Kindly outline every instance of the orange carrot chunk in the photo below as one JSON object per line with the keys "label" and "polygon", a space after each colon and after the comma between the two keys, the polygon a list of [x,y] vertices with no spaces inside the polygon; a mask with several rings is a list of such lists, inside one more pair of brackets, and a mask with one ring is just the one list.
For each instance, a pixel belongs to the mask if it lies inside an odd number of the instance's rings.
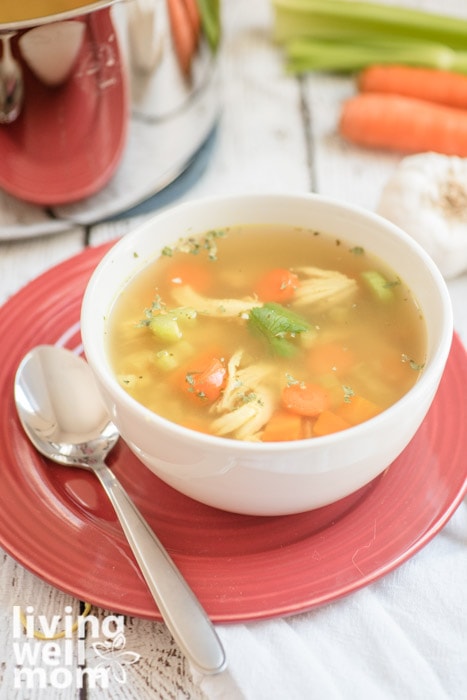
{"label": "orange carrot chunk", "polygon": [[297,275],[285,268],[276,268],[265,273],[259,280],[255,290],[258,296],[262,301],[269,302],[284,302],[288,301],[294,296],[295,292],[299,285],[299,281]]}
{"label": "orange carrot chunk", "polygon": [[167,278],[170,284],[177,286],[188,285],[198,292],[206,291],[210,284],[210,280],[204,268],[195,264],[186,262],[175,262],[167,269]]}
{"label": "orange carrot chunk", "polygon": [[312,431],[314,436],[321,436],[338,432],[351,427],[351,424],[334,412],[325,409],[318,417],[314,423]]}
{"label": "orange carrot chunk", "polygon": [[451,71],[403,65],[373,65],[363,70],[358,77],[358,87],[361,92],[373,92],[399,94],[453,107],[463,109],[467,108],[467,76]]}
{"label": "orange carrot chunk", "polygon": [[336,411],[337,414],[351,425],[356,425],[370,419],[382,411],[380,407],[379,407],[373,402],[359,395],[353,395],[346,401],[341,404]]}
{"label": "orange carrot chunk", "polygon": [[282,404],[288,410],[299,415],[304,416],[313,417],[318,415],[329,406],[330,400],[328,393],[319,385],[301,382],[299,383],[291,384],[284,387],[282,393]]}
{"label": "orange carrot chunk", "polygon": [[336,342],[330,342],[315,346],[310,349],[307,355],[307,365],[311,371],[317,374],[325,374],[331,372],[341,373],[349,370],[355,364],[355,358],[353,352],[341,344]]}
{"label": "orange carrot chunk", "polygon": [[271,417],[265,427],[261,436],[261,441],[267,442],[297,440],[303,438],[302,427],[302,418],[298,415],[285,410],[277,410]]}
{"label": "orange carrot chunk", "polygon": [[199,421],[196,421],[191,419],[184,419],[183,425],[189,429],[206,434],[212,435],[212,431],[209,430],[209,428]]}
{"label": "orange carrot chunk", "polygon": [[339,131],[343,137],[362,146],[408,153],[425,152],[430,151],[467,158],[467,111],[432,103],[419,99],[397,95],[376,93],[362,93],[346,101],[343,106],[339,123]]}
{"label": "orange carrot chunk", "polygon": [[201,364],[196,363],[184,373],[182,387],[183,390],[196,398],[206,400],[212,402],[218,399],[225,384],[227,371],[221,360],[216,357],[212,357],[211,359]]}

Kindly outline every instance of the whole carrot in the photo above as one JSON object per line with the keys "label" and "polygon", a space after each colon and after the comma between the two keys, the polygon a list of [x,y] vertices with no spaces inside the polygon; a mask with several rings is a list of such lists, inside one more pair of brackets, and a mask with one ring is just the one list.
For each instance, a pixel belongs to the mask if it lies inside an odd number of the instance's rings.
{"label": "whole carrot", "polygon": [[377,93],[362,93],[344,102],[339,120],[339,131],[342,136],[351,141],[364,146],[384,149],[406,153],[413,153],[430,151],[467,158],[467,111],[432,103],[422,100],[403,96]]}
{"label": "whole carrot", "polygon": [[467,108],[467,76],[451,71],[401,65],[374,65],[363,70],[358,77],[358,87],[361,92],[373,92],[397,94],[421,99],[458,108]]}
{"label": "whole carrot", "polygon": [[188,14],[184,0],[167,0],[167,4],[171,31],[175,49],[180,67],[187,78],[190,77],[192,60],[196,50],[198,37],[196,35],[189,14]]}
{"label": "whole carrot", "polygon": [[197,0],[184,0],[185,9],[190,21],[196,41],[196,45],[198,42],[201,30],[201,18],[197,2]]}

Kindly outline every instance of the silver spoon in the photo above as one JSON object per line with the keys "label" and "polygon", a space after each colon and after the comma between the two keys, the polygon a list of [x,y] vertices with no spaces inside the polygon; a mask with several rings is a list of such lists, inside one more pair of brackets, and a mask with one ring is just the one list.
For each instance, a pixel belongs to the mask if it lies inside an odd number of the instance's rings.
{"label": "silver spoon", "polygon": [[9,33],[5,34],[0,34],[0,38],[3,46],[3,53],[0,62],[0,124],[7,124],[12,122],[19,116],[22,106],[24,94],[24,89],[23,76],[20,64],[12,55],[10,42],[15,33]]}
{"label": "silver spoon", "polygon": [[15,400],[19,418],[28,437],[41,454],[62,465],[89,469],[95,473],[112,503],[135,557],[162,616],[177,643],[196,668],[206,674],[214,674],[224,670],[226,663],[225,653],[215,630],[205,611],[164,548],[112,472],[103,461],[119,439],[118,431],[110,421],[90,368],[84,360],[67,350],[53,346],[41,345],[29,352],[18,367],[15,379]]}

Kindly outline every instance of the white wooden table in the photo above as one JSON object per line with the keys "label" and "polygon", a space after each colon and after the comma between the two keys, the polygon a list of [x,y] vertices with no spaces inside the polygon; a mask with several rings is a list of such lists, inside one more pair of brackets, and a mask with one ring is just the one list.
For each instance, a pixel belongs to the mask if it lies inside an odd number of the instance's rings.
{"label": "white wooden table", "polygon": [[[343,143],[335,130],[341,100],[354,91],[352,79],[335,76],[312,75],[300,80],[285,75],[281,55],[270,39],[271,17],[267,0],[227,0],[224,4],[224,37],[221,86],[223,109],[214,145],[205,170],[194,185],[179,198],[183,200],[205,195],[258,191],[319,192],[374,210],[384,183],[401,156],[361,150]],[[13,606],[34,605],[35,610],[50,619],[70,605],[74,616],[82,610],[81,603],[37,578],[0,550],[0,700],[31,698],[45,700],[76,698],[193,699],[220,698],[225,696],[196,678],[163,624],[132,618],[125,619],[126,648],[140,655],[139,660],[128,668],[125,684],[114,683],[107,689],[80,690],[75,687],[25,690],[12,687],[15,662],[13,651]],[[35,238],[1,242],[0,247],[0,303],[4,302],[19,289],[42,272],[82,250],[87,245],[96,245],[126,232],[144,216]],[[443,545],[454,533],[464,541],[467,556],[467,505],[465,501],[446,528],[417,556],[429,577],[433,567],[443,566]],[[442,590],[426,611],[426,626],[436,632],[440,619],[448,622],[467,639],[467,593],[464,589],[463,600],[446,602]],[[439,682],[432,697],[442,699],[467,697],[467,653],[464,658],[463,689],[449,690],[450,667],[445,658],[431,658],[432,670]],[[456,329],[467,346],[467,274],[449,282],[454,308]],[[397,683],[398,669],[388,667],[380,698],[412,698]],[[349,603],[343,600],[329,606],[320,613],[321,622],[338,617]],[[361,697],[347,686],[344,669],[335,682],[343,698]],[[312,613],[300,620],[319,636],[323,628]],[[384,666],[384,645],[374,650],[376,667]],[[296,697],[287,687],[277,687],[276,699]],[[448,11],[467,13],[461,0],[446,5]],[[458,566],[465,572],[465,563],[446,559],[446,565],[453,567],[453,575],[459,575]],[[270,635],[280,634],[281,622],[269,621]],[[439,3],[419,0],[418,5],[435,9]],[[242,650],[246,664],[253,663],[248,647]],[[394,572],[386,578],[397,588],[398,573]],[[375,583],[370,588],[377,599],[381,588]],[[93,609],[93,615],[104,617],[109,611]],[[327,664],[324,645],[319,663]],[[369,604],[362,612],[371,615]]]}

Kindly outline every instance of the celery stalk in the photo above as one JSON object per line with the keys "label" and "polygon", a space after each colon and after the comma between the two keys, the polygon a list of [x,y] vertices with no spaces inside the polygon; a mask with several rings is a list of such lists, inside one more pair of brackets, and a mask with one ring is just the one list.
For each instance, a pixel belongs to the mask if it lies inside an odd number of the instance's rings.
{"label": "celery stalk", "polygon": [[197,4],[201,19],[202,27],[212,52],[215,54],[218,48],[221,36],[220,4],[219,0],[197,0]]}
{"label": "celery stalk", "polygon": [[274,36],[277,42],[283,45],[289,61],[289,69],[296,72],[308,70],[328,70],[351,71],[379,61],[407,63],[467,72],[467,20],[395,6],[348,0],[271,0],[275,11]]}
{"label": "celery stalk", "polygon": [[461,73],[467,73],[467,52],[455,51],[443,45],[419,42],[415,44],[409,44],[405,41],[381,41],[370,43],[366,38],[356,42],[349,42],[338,39],[329,41],[305,39],[296,39],[288,42],[286,49],[287,57],[287,68],[292,73],[301,73],[311,70],[350,72],[362,69],[367,65],[376,64],[392,64],[397,63],[415,66],[421,66],[453,71]]}

